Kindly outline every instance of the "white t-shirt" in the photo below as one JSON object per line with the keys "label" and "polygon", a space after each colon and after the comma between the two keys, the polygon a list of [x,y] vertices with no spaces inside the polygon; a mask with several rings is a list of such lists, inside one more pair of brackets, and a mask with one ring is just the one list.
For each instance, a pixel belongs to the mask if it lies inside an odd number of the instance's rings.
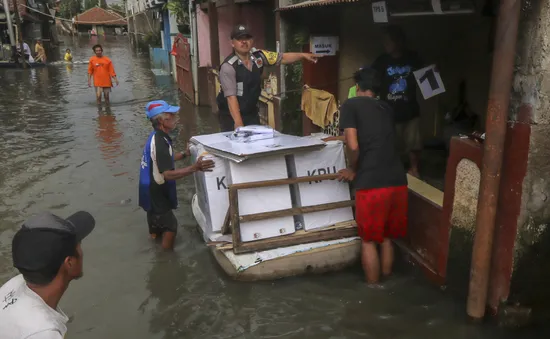
{"label": "white t-shirt", "polygon": [[66,323],[68,322],[68,317],[58,308],[55,310],[48,306],[43,299],[28,287],[22,275],[18,275],[10,280],[0,288],[0,335],[2,339],[62,339],[67,331]]}

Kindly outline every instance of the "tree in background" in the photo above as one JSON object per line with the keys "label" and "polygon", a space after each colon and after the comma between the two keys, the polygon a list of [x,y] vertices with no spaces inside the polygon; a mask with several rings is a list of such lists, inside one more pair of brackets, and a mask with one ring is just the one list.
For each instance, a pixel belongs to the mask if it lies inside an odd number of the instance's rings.
{"label": "tree in background", "polygon": [[164,8],[169,10],[176,18],[178,25],[189,25],[190,22],[189,17],[189,10],[188,6],[189,4],[188,0],[171,0],[165,4]]}
{"label": "tree in background", "polygon": [[107,9],[107,5],[106,0],[99,0],[99,6],[104,9]]}
{"label": "tree in background", "polygon": [[109,5],[109,9],[110,9],[118,13],[118,14],[125,15],[125,7],[123,5],[116,3],[112,3],[114,4]]}
{"label": "tree in background", "polygon": [[85,10],[88,10],[99,5],[99,0],[85,0],[84,4]]}
{"label": "tree in background", "polygon": [[61,0],[60,7],[60,15],[64,18],[65,18],[69,19],[82,12],[82,8],[81,3],[79,0]]}

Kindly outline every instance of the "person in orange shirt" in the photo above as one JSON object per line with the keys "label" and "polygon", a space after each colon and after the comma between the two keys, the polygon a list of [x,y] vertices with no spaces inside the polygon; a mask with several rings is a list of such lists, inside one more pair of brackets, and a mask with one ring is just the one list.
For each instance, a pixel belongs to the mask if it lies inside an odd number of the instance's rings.
{"label": "person in orange shirt", "polygon": [[109,94],[111,90],[112,84],[111,78],[115,80],[117,87],[119,83],[112,63],[110,59],[103,55],[103,49],[101,45],[98,44],[92,47],[95,54],[95,56],[90,57],[88,71],[88,86],[91,87],[91,80],[93,76],[94,86],[96,90],[96,99],[98,104],[101,104],[101,97],[102,91],[104,96],[106,104],[109,104]]}

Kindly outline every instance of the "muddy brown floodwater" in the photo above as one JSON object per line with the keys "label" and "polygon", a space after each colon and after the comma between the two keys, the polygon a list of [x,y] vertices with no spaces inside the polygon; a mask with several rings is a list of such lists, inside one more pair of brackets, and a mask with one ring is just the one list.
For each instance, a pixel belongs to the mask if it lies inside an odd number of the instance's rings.
{"label": "muddy brown floodwater", "polygon": [[[60,305],[71,318],[67,339],[128,338],[375,338],[469,338],[516,338],[519,334],[491,326],[473,326],[466,321],[464,302],[431,286],[420,277],[406,273],[399,273],[381,289],[370,289],[363,282],[359,266],[334,274],[300,277],[271,282],[240,283],[229,280],[218,268],[197,232],[190,205],[194,189],[193,178],[188,178],[177,183],[181,207],[175,212],[181,224],[174,253],[162,253],[148,238],[145,214],[137,205],[138,170],[142,147],[151,128],[144,115],[144,105],[148,100],[159,99],[178,102],[178,94],[168,77],[157,77],[150,71],[148,57],[135,52],[124,37],[103,41],[106,55],[112,58],[121,83],[113,90],[111,111],[98,111],[92,89],[87,87],[87,60],[96,39],[67,40],[60,48],[71,48],[76,62],[72,65],[59,64],[32,70],[0,70],[0,262],[0,284],[16,273],[11,264],[11,238],[22,221],[31,214],[47,209],[64,216],[81,209],[91,212],[97,219],[96,230],[83,242],[85,274],[81,280],[73,282]],[[183,148],[183,141],[191,134],[217,132],[216,119],[206,110],[184,105],[175,139],[177,148]],[[521,334],[522,338],[540,338],[536,330]]]}

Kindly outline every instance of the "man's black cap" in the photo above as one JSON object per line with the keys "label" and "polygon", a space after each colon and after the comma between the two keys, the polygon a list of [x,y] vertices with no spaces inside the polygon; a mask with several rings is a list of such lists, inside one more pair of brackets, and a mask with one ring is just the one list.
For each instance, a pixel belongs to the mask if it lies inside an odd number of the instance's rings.
{"label": "man's black cap", "polygon": [[245,25],[239,25],[235,26],[231,33],[231,39],[237,39],[241,38],[246,37],[252,38],[253,36]]}
{"label": "man's black cap", "polygon": [[79,211],[70,216],[66,220],[48,212],[44,212],[34,216],[25,221],[21,228],[15,235],[12,242],[12,255],[14,267],[31,272],[54,266],[58,267],[70,252],[75,250],[70,246],[82,241],[95,228],[95,220],[91,214],[83,211]]}

